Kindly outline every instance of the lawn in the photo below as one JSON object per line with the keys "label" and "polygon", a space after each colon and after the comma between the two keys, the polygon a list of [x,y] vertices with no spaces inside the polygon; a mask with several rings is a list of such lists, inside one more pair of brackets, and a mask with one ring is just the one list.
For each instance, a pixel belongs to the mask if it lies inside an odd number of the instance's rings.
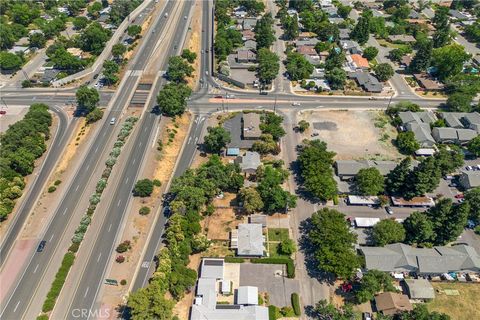
{"label": "lawn", "polygon": [[269,228],[268,231],[268,241],[276,241],[280,242],[284,240],[289,239],[289,233],[287,228]]}
{"label": "lawn", "polygon": [[[480,310],[478,307],[478,299],[480,296],[480,287],[478,284],[470,283],[432,283],[433,286],[436,292],[436,298],[427,304],[430,311],[435,311],[447,314],[453,319],[458,320],[471,320],[480,318]],[[459,290],[459,296],[448,296],[441,291],[446,289]]]}
{"label": "lawn", "polygon": [[400,44],[392,43],[383,39],[377,39],[377,42],[382,46],[394,49],[399,48],[405,48],[409,46],[406,44]]}
{"label": "lawn", "polygon": [[276,258],[290,258],[290,256],[288,255],[283,254],[279,252],[279,247],[280,243],[270,242],[269,243],[269,257]]}

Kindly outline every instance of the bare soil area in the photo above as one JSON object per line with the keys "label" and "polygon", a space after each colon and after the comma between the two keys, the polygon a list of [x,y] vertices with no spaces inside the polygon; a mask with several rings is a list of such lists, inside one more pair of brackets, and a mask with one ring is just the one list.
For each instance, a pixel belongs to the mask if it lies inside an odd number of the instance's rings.
{"label": "bare soil area", "polygon": [[[396,136],[396,131],[388,122],[383,113],[376,111],[355,111],[351,110],[327,111],[309,111],[311,110],[298,113],[298,121],[305,120],[310,123],[310,132],[318,134],[317,138],[327,143],[328,149],[337,153],[335,159],[339,160],[352,159],[365,159],[388,160],[400,159],[400,155],[391,142]],[[306,134],[306,138],[311,136]]]}
{"label": "bare soil area", "polygon": [[187,34],[188,40],[185,42],[187,43],[186,47],[191,51],[196,53],[197,57],[192,65],[195,71],[193,73],[192,77],[188,78],[188,85],[193,89],[195,88],[200,76],[199,72],[200,68],[201,48],[201,37],[202,15],[202,5],[201,1],[196,1],[190,25],[191,29]]}

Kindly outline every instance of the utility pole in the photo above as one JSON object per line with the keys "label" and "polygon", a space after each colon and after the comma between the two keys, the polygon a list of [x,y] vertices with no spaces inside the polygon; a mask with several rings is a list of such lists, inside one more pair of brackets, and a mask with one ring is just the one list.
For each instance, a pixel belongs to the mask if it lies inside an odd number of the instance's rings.
{"label": "utility pole", "polygon": [[390,97],[389,104],[388,102],[387,110],[389,108],[393,98],[394,94],[393,91]]}
{"label": "utility pole", "polygon": [[277,100],[277,96],[275,96],[274,108],[273,109],[274,115],[276,112],[276,108]]}

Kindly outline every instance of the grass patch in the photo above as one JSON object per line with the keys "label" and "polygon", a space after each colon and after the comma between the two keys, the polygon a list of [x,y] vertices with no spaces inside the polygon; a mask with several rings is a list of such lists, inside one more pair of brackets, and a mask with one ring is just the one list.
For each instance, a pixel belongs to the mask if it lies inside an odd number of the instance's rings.
{"label": "grass patch", "polygon": [[288,230],[287,228],[269,228],[268,231],[268,240],[271,241],[278,241],[280,242],[284,240],[289,239],[289,235]]}
{"label": "grass patch", "polygon": [[[478,311],[478,297],[480,297],[480,285],[469,283],[431,283],[436,292],[436,296],[434,300],[426,304],[430,311],[435,311],[447,314],[453,319],[462,320],[478,319],[479,314]],[[442,293],[444,289],[458,290],[460,294],[457,296],[448,296],[444,293]]]}
{"label": "grass patch", "polygon": [[280,243],[275,243],[269,242],[269,253],[270,257],[275,258],[288,258],[291,256],[283,254],[281,254],[279,249]]}
{"label": "grass patch", "polygon": [[377,42],[382,46],[395,49],[398,48],[405,48],[405,49],[409,47],[407,44],[403,44],[393,43],[389,42],[384,39],[377,39]]}

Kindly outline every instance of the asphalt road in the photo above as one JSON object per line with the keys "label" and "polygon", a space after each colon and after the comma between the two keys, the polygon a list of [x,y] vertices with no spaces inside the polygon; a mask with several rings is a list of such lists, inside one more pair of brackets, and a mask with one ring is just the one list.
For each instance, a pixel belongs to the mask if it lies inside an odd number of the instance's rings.
{"label": "asphalt road", "polygon": [[59,117],[59,124],[52,143],[49,147],[47,155],[36,177],[27,191],[28,192],[25,198],[21,200],[21,204],[10,225],[5,237],[2,240],[0,247],[0,266],[2,267],[7,258],[12,247],[15,242],[17,236],[20,232],[25,221],[36,202],[51,172],[66,144],[74,126],[70,124],[66,113],[61,109],[56,106],[53,106],[49,108]]}
{"label": "asphalt road", "polygon": [[[81,197],[85,190],[86,186],[104,153],[110,151],[105,149],[113,134],[115,126],[109,125],[109,120],[113,117],[119,119],[124,109],[128,104],[131,95],[135,89],[139,76],[134,73],[124,79],[124,84],[119,91],[119,95],[115,99],[112,109],[106,114],[104,123],[95,139],[95,143],[91,145],[83,160],[83,164],[77,172],[54,215],[48,226],[43,238],[48,240],[43,253],[34,252],[31,259],[18,280],[12,294],[8,296],[6,302],[2,302],[2,311],[0,318],[13,320],[22,319],[47,269],[52,268],[57,271],[58,266],[50,265],[51,258],[59,245],[60,240]],[[148,34],[142,45],[131,70],[140,70],[144,69],[166,24],[162,19],[158,19],[155,27],[159,32]],[[166,6],[167,13],[172,7],[174,2],[169,2]]]}
{"label": "asphalt road", "polygon": [[[103,284],[106,270],[116,244],[116,237],[120,232],[122,221],[128,207],[128,203],[131,198],[132,190],[140,170],[144,156],[150,146],[150,137],[154,130],[153,130],[159,119],[159,117],[152,113],[147,113],[140,121],[137,125],[140,130],[133,143],[134,148],[130,153],[126,161],[129,165],[124,168],[120,178],[121,183],[114,192],[112,199],[99,233],[81,278],[78,286],[75,290],[75,294],[66,317],[78,319],[88,319],[90,314],[82,315],[77,312],[79,310],[98,310],[96,303],[97,295]],[[182,3],[183,8],[172,39],[169,46],[174,48],[172,55],[180,50],[181,46],[175,49],[175,45],[183,42],[185,26],[183,17],[188,15],[194,3],[190,1]],[[165,83],[165,79],[160,78],[152,92],[158,92]],[[154,98],[147,107],[147,110],[152,110],[156,103]],[[164,216],[158,222],[163,226],[166,221]],[[168,60],[165,59],[162,70],[166,70]]]}

